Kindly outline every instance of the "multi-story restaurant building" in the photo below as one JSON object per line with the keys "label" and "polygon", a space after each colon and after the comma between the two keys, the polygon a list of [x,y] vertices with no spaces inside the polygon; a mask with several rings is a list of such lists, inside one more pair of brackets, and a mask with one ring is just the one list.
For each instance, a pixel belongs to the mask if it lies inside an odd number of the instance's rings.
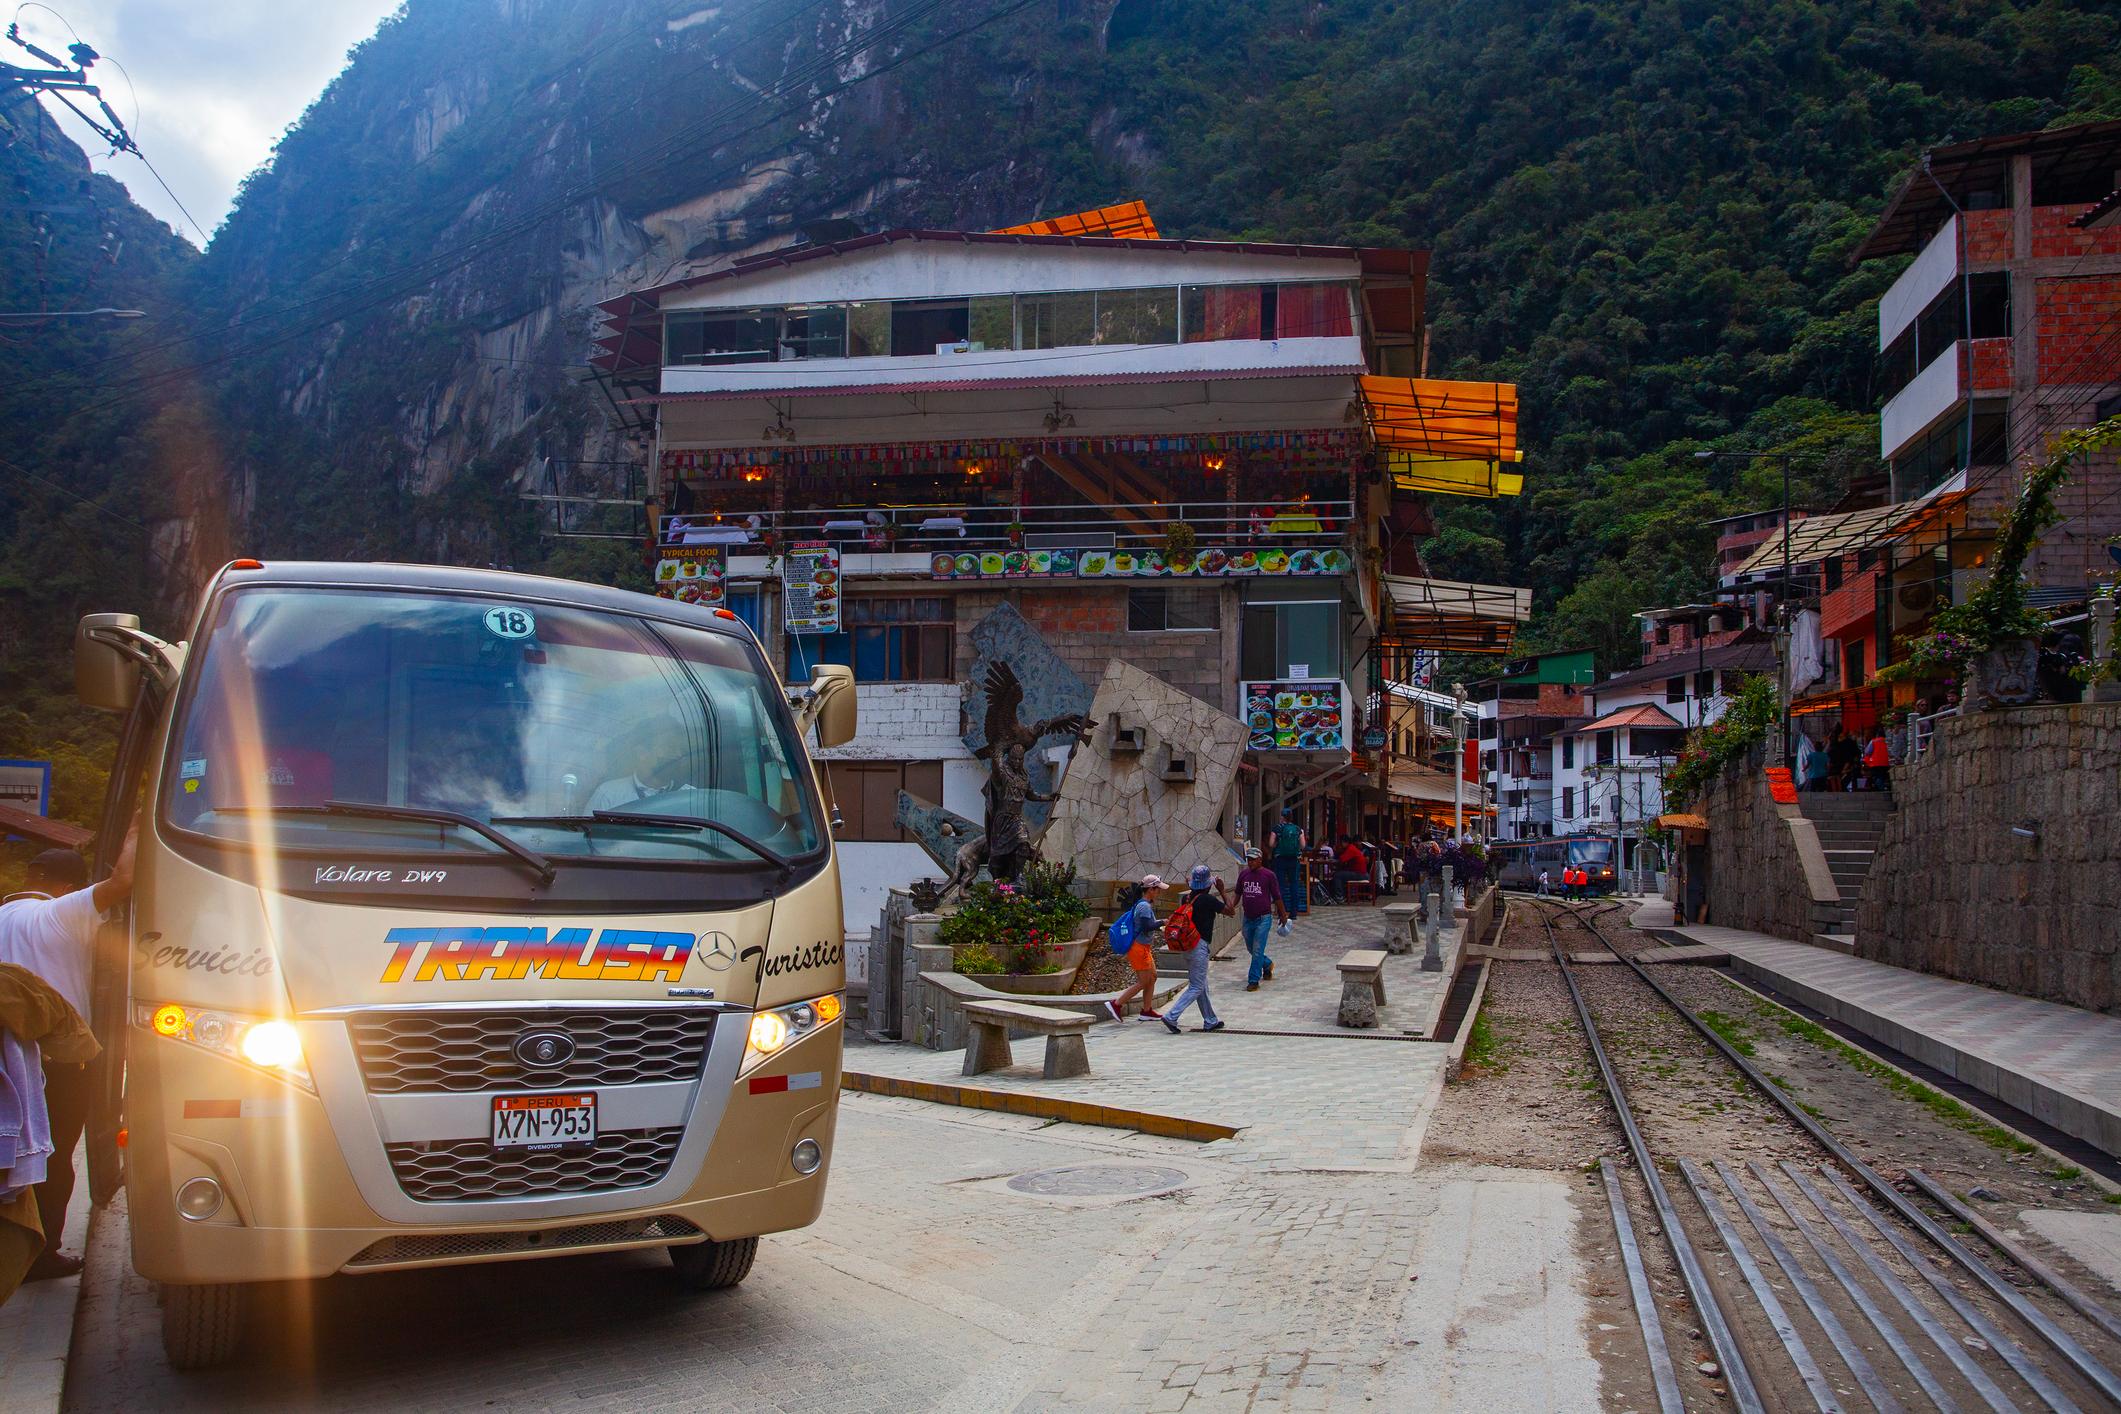
{"label": "multi-story restaurant building", "polygon": [[[793,681],[821,662],[850,664],[859,683],[861,735],[827,757],[840,812],[850,927],[873,920],[883,890],[935,871],[901,823],[900,794],[980,820],[979,721],[963,710],[982,661],[1015,654],[1032,688],[1084,706],[1111,659],[1123,660],[1245,722],[1251,735],[1223,825],[1256,837],[1286,809],[1322,838],[1351,828],[1389,792],[1392,731],[1381,710],[1384,685],[1425,652],[1505,650],[1528,608],[1525,592],[1430,580],[1419,565],[1427,495],[1517,492],[1514,388],[1423,379],[1425,252],[1160,238],[1138,205],[996,232],[900,230],[758,253],[610,301],[598,362],[615,405],[632,410],[654,442],[647,491],[659,590],[715,599],[747,621]],[[1044,780],[1068,747],[1041,752]]]}

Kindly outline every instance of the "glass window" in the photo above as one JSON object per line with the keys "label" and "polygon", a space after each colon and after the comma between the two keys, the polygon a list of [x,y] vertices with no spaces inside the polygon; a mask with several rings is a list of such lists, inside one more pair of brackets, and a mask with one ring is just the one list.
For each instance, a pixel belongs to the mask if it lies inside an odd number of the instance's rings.
{"label": "glass window", "polygon": [[[1334,679],[1341,676],[1341,604],[1337,601],[1287,603],[1257,603],[1246,605],[1241,646],[1242,676],[1249,680],[1270,680],[1291,678]],[[1295,672],[1297,665],[1306,669],[1301,675]]]}
{"label": "glass window", "polygon": [[1277,338],[1349,336],[1353,333],[1352,290],[1346,282],[1285,284],[1279,287]]}
{"label": "glass window", "polygon": [[1105,291],[1096,293],[1095,344],[1169,344],[1177,342],[1178,292],[1177,287],[1157,287],[1145,289]]}
{"label": "glass window", "polygon": [[992,351],[1013,349],[1015,345],[1015,300],[1011,295],[975,297],[969,303],[969,339],[976,349]]}
{"label": "glass window", "polygon": [[1574,805],[1575,792],[1573,787],[1563,786],[1561,790],[1561,812],[1564,817],[1573,817],[1575,812]]}
{"label": "glass window", "polygon": [[778,356],[779,312],[775,310],[674,312],[665,323],[670,343],[665,362],[689,364],[722,364],[772,361]]}
{"label": "glass window", "polygon": [[[746,848],[716,833],[641,828],[584,829],[580,817],[605,809],[718,821],[787,856],[810,854],[823,842],[792,722],[776,685],[748,641],[617,613],[423,593],[254,588],[224,599],[173,743],[163,795],[166,820],[177,829],[232,842],[275,838],[280,846],[493,856],[495,846],[470,830],[358,813],[359,805],[445,810],[493,824],[553,859],[759,862]],[[323,813],[328,802],[356,808]]]}
{"label": "glass window", "polygon": [[1686,699],[1686,678],[1682,676],[1667,679],[1665,686],[1665,699],[1668,704],[1683,703]]}
{"label": "glass window", "polygon": [[798,306],[785,311],[781,344],[781,357],[795,359],[840,358],[846,355],[848,310],[846,306]]}
{"label": "glass window", "polygon": [[841,633],[791,639],[790,676],[806,680],[815,664],[830,663],[853,667],[857,682],[949,681],[954,679],[954,626],[947,602],[938,598],[869,598],[847,602]]}
{"label": "glass window", "polygon": [[1563,736],[1561,740],[1561,763],[1563,768],[1572,770],[1575,766],[1575,738],[1571,736]]}
{"label": "glass window", "polygon": [[1181,300],[1183,340],[1188,343],[1230,340],[1255,340],[1261,337],[1261,291],[1258,285],[1196,285],[1183,287]]}
{"label": "glass window", "polygon": [[1019,324],[1019,347],[1025,349],[1044,349],[1087,346],[1094,342],[1096,298],[1091,292],[1026,295],[1017,300]]}
{"label": "glass window", "polygon": [[1715,695],[1715,670],[1704,670],[1694,674],[1694,693],[1697,698],[1706,699]]}
{"label": "glass window", "polygon": [[1615,743],[1615,733],[1610,729],[1596,734],[1596,763],[1601,765],[1610,764],[1614,761]]}
{"label": "glass window", "polygon": [[1215,591],[1198,589],[1136,588],[1128,591],[1128,632],[1196,631],[1217,629],[1219,625]]}
{"label": "glass window", "polygon": [[891,354],[892,306],[889,302],[876,301],[848,305],[847,344],[849,357],[883,357]]}
{"label": "glass window", "polygon": [[970,300],[960,298],[952,300],[898,301],[891,305],[891,354],[900,357],[936,354],[939,348],[967,342],[969,336]]}

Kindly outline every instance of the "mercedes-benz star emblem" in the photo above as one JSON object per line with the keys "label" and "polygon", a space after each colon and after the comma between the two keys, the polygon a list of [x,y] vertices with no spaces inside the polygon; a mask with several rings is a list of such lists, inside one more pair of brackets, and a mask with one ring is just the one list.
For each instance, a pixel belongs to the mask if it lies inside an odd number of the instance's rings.
{"label": "mercedes-benz star emblem", "polygon": [[718,972],[729,969],[737,960],[737,950],[733,940],[725,933],[714,931],[701,936],[696,952],[705,967]]}
{"label": "mercedes-benz star emblem", "polygon": [[575,1054],[576,1044],[570,1036],[560,1031],[540,1030],[525,1033],[516,1040],[512,1048],[515,1058],[525,1067],[533,1069],[548,1069],[563,1065]]}

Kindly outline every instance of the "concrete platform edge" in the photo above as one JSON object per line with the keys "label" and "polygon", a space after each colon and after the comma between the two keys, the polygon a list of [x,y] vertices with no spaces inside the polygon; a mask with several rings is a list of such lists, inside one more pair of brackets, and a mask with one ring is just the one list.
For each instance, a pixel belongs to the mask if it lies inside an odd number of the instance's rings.
{"label": "concrete platform edge", "polygon": [[1079,1124],[1127,1130],[1205,1143],[1236,1137],[1238,1128],[1217,1123],[1048,1096],[886,1076],[848,1070],[842,1072],[842,1089],[961,1107],[996,1111]]}

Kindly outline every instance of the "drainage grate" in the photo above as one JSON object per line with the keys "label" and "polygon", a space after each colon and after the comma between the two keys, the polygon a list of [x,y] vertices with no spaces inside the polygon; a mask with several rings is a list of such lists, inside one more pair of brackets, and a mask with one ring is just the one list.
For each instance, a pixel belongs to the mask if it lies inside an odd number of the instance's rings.
{"label": "drainage grate", "polygon": [[1096,1164],[1042,1170],[1020,1175],[1008,1181],[1007,1186],[1014,1191],[1041,1196],[1094,1197],[1132,1197],[1166,1193],[1182,1186],[1188,1181],[1184,1171],[1160,1167],[1110,1164]]}

